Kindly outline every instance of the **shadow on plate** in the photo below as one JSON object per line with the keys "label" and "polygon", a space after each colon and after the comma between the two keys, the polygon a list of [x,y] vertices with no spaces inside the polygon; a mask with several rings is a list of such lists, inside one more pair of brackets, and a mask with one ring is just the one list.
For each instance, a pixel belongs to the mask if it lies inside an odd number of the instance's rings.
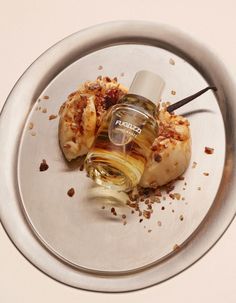
{"label": "shadow on plate", "polygon": [[190,111],[183,113],[181,113],[182,116],[187,117],[197,114],[208,113],[214,113],[214,111],[206,109],[198,109],[196,110]]}

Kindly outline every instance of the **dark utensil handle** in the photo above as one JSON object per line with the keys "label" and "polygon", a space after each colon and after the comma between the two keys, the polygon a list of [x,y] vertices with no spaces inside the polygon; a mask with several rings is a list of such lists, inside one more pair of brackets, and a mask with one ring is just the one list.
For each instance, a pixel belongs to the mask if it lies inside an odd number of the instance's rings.
{"label": "dark utensil handle", "polygon": [[206,92],[211,89],[212,90],[217,91],[217,88],[213,86],[209,86],[201,90],[196,93],[181,100],[167,107],[167,111],[170,113],[186,104],[195,99]]}

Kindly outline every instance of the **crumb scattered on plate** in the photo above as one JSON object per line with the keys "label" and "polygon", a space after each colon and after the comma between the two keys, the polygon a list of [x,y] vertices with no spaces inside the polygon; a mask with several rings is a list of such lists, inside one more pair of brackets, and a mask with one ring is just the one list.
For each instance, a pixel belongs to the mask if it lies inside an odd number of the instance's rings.
{"label": "crumb scattered on plate", "polygon": [[171,58],[170,57],[169,62],[171,65],[175,65],[175,62],[173,58]]}
{"label": "crumb scattered on plate", "polygon": [[204,152],[207,154],[213,154],[214,152],[214,148],[206,147],[205,148]]}
{"label": "crumb scattered on plate", "polygon": [[47,100],[48,98],[49,100],[49,96],[45,95],[44,97],[43,95],[43,99]]}
{"label": "crumb scattered on plate", "polygon": [[28,128],[30,130],[32,130],[34,126],[35,125],[31,122],[30,121]]}
{"label": "crumb scattered on plate", "polygon": [[42,113],[47,113],[47,109],[45,108],[43,108],[42,111]]}
{"label": "crumb scattered on plate", "polygon": [[173,193],[169,194],[169,197],[174,200],[175,199],[180,200],[181,196],[179,193]]}
{"label": "crumb scattered on plate", "polygon": [[174,251],[180,248],[181,247],[177,244],[176,243],[173,247],[173,251]]}
{"label": "crumb scattered on plate", "polygon": [[179,218],[182,222],[184,219],[183,214],[182,216],[181,214]]}
{"label": "crumb scattered on plate", "polygon": [[192,165],[192,168],[196,168],[197,164],[198,163],[194,161]]}
{"label": "crumb scattered on plate", "polygon": [[102,64],[101,66],[100,64],[98,67],[98,70],[102,70],[103,68]]}
{"label": "crumb scattered on plate", "polygon": [[170,103],[172,102],[167,101],[168,102],[162,102],[161,106],[163,106],[161,107],[165,109],[172,104]]}
{"label": "crumb scattered on plate", "polygon": [[205,172],[202,174],[205,176],[209,176],[209,173]]}
{"label": "crumb scattered on plate", "polygon": [[117,215],[116,211],[114,207],[111,208],[111,212],[114,216],[118,216]]}
{"label": "crumb scattered on plate", "polygon": [[67,191],[67,195],[70,197],[73,197],[75,193],[75,191],[73,187],[71,188]]}
{"label": "crumb scattered on plate", "polygon": [[39,170],[42,171],[46,171],[49,167],[49,166],[46,161],[47,160],[43,159],[40,165]]}
{"label": "crumb scattered on plate", "polygon": [[176,91],[172,90],[171,93],[172,95],[176,95]]}
{"label": "crumb scattered on plate", "polygon": [[143,215],[146,219],[150,219],[151,215],[151,212],[146,210],[143,211]]}
{"label": "crumb scattered on plate", "polygon": [[49,116],[49,120],[52,120],[57,118],[59,116],[52,114]]}

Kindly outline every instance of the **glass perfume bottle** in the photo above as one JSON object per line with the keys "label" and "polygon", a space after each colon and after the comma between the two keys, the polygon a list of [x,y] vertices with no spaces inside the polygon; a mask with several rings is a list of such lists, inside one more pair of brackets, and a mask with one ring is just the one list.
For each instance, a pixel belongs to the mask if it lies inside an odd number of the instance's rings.
{"label": "glass perfume bottle", "polygon": [[158,111],[157,101],[159,101],[164,85],[164,81],[160,76],[148,71],[139,71],[135,76],[128,93],[123,97],[109,110],[100,127],[93,145],[85,160],[85,167],[89,177],[93,179],[98,184],[113,189],[128,191],[138,184],[144,171],[145,165],[151,153],[151,147],[158,134],[158,126],[156,118]]}

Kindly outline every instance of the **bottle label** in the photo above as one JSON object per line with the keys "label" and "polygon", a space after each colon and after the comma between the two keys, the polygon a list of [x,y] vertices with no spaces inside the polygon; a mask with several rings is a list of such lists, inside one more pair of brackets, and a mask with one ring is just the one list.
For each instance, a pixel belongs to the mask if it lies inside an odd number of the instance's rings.
{"label": "bottle label", "polygon": [[129,115],[123,110],[118,109],[112,113],[112,115],[109,127],[108,133],[110,141],[114,144],[120,146],[128,144],[130,142],[139,135],[142,131],[142,129],[134,123],[137,117],[138,116],[134,117],[133,115]]}
{"label": "bottle label", "polygon": [[128,129],[134,131],[132,132],[136,133],[136,135],[141,133],[142,129],[135,125],[134,125],[131,123],[126,121],[116,120],[115,122],[115,126],[118,125],[122,127],[124,127]]}

